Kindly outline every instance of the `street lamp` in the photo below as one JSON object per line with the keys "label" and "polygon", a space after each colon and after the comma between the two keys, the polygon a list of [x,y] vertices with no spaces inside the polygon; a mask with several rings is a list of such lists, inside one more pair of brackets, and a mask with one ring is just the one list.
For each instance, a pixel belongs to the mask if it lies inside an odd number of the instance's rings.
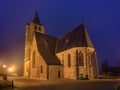
{"label": "street lamp", "polygon": [[7,66],[5,64],[1,66],[3,67],[2,72],[4,74],[6,74],[6,68]]}
{"label": "street lamp", "polygon": [[3,68],[6,68],[6,65],[3,65]]}
{"label": "street lamp", "polygon": [[9,68],[9,72],[12,72],[14,70],[11,68]]}

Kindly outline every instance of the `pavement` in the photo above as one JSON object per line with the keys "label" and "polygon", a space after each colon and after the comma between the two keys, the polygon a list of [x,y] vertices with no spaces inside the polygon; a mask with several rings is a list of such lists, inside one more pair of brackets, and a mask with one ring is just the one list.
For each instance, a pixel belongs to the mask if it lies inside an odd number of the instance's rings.
{"label": "pavement", "polygon": [[120,86],[120,79],[112,79],[108,80],[110,79],[96,80],[40,80],[32,79],[28,79],[21,77],[9,77],[8,79],[12,81],[12,80],[14,81],[14,85],[15,85],[14,89],[5,89],[8,90],[117,90],[116,88],[119,84]]}

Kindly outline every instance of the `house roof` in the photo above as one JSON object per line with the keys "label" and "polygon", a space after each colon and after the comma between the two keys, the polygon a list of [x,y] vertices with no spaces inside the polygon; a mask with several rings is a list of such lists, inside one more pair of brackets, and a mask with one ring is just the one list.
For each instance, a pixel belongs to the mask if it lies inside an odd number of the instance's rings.
{"label": "house roof", "polygon": [[58,39],[57,42],[56,49],[56,53],[61,52],[68,49],[75,47],[93,47],[94,49],[94,47],[91,40],[90,39],[89,35],[88,34],[84,25],[82,23],[81,25],[77,27],[73,30],[69,32],[63,36]]}
{"label": "house roof", "polygon": [[38,49],[39,52],[45,61],[48,65],[61,65],[60,62],[60,61],[55,54],[55,50],[56,44],[57,39],[53,37],[49,36],[48,35],[37,32],[35,32],[35,35]]}

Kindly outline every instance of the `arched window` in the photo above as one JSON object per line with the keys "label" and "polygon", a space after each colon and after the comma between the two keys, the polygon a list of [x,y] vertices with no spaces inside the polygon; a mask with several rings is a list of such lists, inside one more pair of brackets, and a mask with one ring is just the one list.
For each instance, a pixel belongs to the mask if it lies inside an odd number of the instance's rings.
{"label": "arched window", "polygon": [[88,54],[88,62],[90,66],[93,66],[94,61],[93,56],[93,54],[94,53],[90,52]]}
{"label": "arched window", "polygon": [[72,55],[68,54],[68,67],[71,67],[71,56]]}
{"label": "arched window", "polygon": [[35,52],[33,52],[32,57],[32,66],[34,69],[35,65]]}
{"label": "arched window", "polygon": [[83,54],[82,52],[79,53],[77,49],[76,51],[76,65],[79,66],[83,66],[84,65],[84,61]]}
{"label": "arched window", "polygon": [[81,51],[78,56],[78,64],[79,66],[83,66],[84,64],[83,53]]}

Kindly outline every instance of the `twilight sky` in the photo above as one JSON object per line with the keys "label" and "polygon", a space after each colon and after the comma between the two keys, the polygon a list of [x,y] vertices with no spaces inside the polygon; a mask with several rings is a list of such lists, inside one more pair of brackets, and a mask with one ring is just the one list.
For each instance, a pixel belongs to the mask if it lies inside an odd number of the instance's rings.
{"label": "twilight sky", "polygon": [[58,37],[73,29],[77,26],[81,24],[82,20],[82,18],[84,18],[84,22],[87,28],[87,30],[93,42],[95,48],[96,48],[99,64],[99,66],[101,62],[106,59],[109,63],[111,65],[117,65],[117,64],[120,59],[120,0],[0,0],[0,63],[2,62],[12,64],[16,64],[20,66],[23,64],[24,52],[25,29],[25,25],[33,19],[35,11],[36,12],[37,11],[40,17],[40,21],[41,21],[44,26],[45,24],[46,33],[55,37]]}

